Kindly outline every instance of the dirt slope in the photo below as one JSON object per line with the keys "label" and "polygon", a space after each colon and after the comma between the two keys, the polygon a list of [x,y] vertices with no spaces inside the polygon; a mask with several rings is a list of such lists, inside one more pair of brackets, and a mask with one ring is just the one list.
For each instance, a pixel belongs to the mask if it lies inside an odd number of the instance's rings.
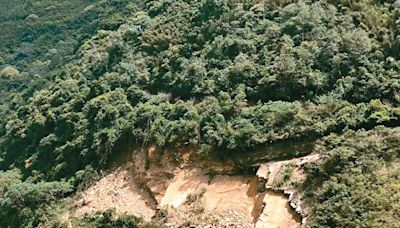
{"label": "dirt slope", "polygon": [[135,183],[129,169],[125,167],[121,167],[103,178],[94,185],[82,193],[80,199],[77,203],[78,208],[75,213],[75,216],[81,217],[87,215],[93,214],[98,211],[104,211],[108,209],[114,208],[119,215],[125,213],[142,217],[147,220],[150,220],[154,215],[155,211],[151,199],[148,194]]}
{"label": "dirt slope", "polygon": [[301,221],[299,217],[294,213],[292,208],[290,208],[288,201],[288,196],[283,194],[272,191],[267,191],[267,192],[263,200],[264,208],[259,218],[256,223],[255,227],[258,228],[296,228],[300,227]]}
{"label": "dirt slope", "polygon": [[[199,163],[195,164],[186,162],[194,159],[188,159],[189,155],[184,155],[185,161],[176,162],[171,154],[158,155],[153,146],[148,149],[137,152],[127,160],[126,164],[115,170],[88,189],[82,193],[76,204],[77,208],[75,215],[80,217],[114,207],[117,213],[127,213],[142,217],[149,222],[159,209],[167,209],[168,213],[164,219],[167,226],[172,227],[185,227],[193,225],[197,227],[255,227],[260,228],[264,227],[273,228],[284,227],[293,228],[301,226],[301,219],[290,206],[288,200],[289,196],[282,192],[269,190],[285,164],[294,163],[299,167],[305,162],[313,161],[319,157],[307,157],[286,161],[273,162],[261,165],[256,175],[221,175],[226,170],[232,170],[229,166],[223,167],[211,167],[209,163],[205,167]],[[296,172],[301,173],[299,168]]]}

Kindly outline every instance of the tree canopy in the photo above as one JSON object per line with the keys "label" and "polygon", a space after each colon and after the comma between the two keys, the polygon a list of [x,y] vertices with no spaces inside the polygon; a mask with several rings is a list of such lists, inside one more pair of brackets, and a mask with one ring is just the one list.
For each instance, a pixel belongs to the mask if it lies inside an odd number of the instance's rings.
{"label": "tree canopy", "polygon": [[[400,119],[400,54],[399,25],[400,5],[398,1],[359,0],[355,1],[327,0],[322,1],[192,0],[157,0],[135,1],[120,0],[92,1],[69,1],[27,0],[20,4],[9,0],[0,9],[0,36],[0,171],[0,182],[8,179],[10,170],[18,170],[18,181],[8,187],[0,186],[0,207],[5,207],[18,213],[4,211],[0,216],[18,215],[20,208],[12,208],[14,193],[18,191],[35,198],[30,210],[40,204],[71,193],[79,180],[79,173],[89,169],[101,169],[129,144],[143,145],[156,144],[160,149],[175,148],[190,144],[199,146],[201,155],[217,154],[226,158],[238,153],[251,153],[255,148],[302,139],[322,140],[327,162],[316,168],[326,178],[321,186],[310,185],[317,190],[315,209],[310,224],[316,227],[395,224],[395,206],[392,202],[380,202],[387,195],[398,194],[397,187],[398,171],[388,171],[391,163],[386,161],[387,156],[397,156],[396,137]],[[51,191],[50,199],[33,193]],[[362,202],[362,189],[366,189],[370,198]],[[375,170],[364,173],[363,169],[372,166]],[[379,178],[373,175],[379,171]]]}

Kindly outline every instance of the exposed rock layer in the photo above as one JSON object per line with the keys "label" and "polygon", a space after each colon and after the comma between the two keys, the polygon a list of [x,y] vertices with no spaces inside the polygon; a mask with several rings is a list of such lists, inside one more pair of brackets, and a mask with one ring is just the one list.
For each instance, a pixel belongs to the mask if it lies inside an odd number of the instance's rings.
{"label": "exposed rock layer", "polygon": [[[195,148],[190,148],[185,151],[179,151],[180,156],[175,156],[171,151],[167,151],[162,154],[157,151],[155,147],[150,147],[145,150],[135,151],[132,156],[124,159],[126,165],[120,166],[93,186],[82,193],[81,198],[77,203],[78,208],[75,215],[82,216],[114,207],[118,213],[126,213],[136,215],[148,220],[155,215],[156,209],[168,208],[168,214],[165,220],[166,224],[172,227],[190,225],[195,225],[199,227],[224,227],[228,226],[239,227],[300,227],[301,219],[299,214],[306,215],[306,213],[302,213],[301,204],[295,190],[287,188],[278,189],[275,184],[284,166],[288,164],[295,164],[296,168],[294,174],[298,178],[302,178],[301,168],[304,163],[316,161],[319,157],[315,155],[284,161],[273,162],[261,164],[256,175],[243,175],[235,174],[235,167],[232,162],[216,163],[206,161],[193,157]],[[196,160],[200,162],[190,163]],[[294,207],[299,213],[295,212]]]}

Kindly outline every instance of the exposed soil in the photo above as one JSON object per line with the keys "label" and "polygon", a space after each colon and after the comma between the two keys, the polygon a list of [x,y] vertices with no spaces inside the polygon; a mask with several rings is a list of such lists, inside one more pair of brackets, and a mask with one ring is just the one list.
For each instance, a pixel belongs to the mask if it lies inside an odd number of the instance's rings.
{"label": "exposed soil", "polygon": [[[282,193],[271,191],[267,191],[263,193],[259,193],[259,183],[257,177],[235,176],[219,175],[212,177],[205,175],[201,169],[192,169],[190,170],[181,170],[175,177],[168,188],[164,197],[161,201],[161,206],[167,206],[171,207],[168,219],[169,225],[173,227],[181,225],[182,221],[201,227],[209,225],[213,225],[213,227],[224,227],[228,226],[237,227],[254,227],[255,223],[257,227],[279,228],[277,227],[300,227],[301,219],[288,204],[288,196]],[[189,201],[191,196],[195,196],[195,203]],[[195,195],[201,195],[200,199]]]}
{"label": "exposed soil", "polygon": [[81,193],[80,199],[76,203],[78,208],[75,213],[75,216],[81,217],[92,214],[98,211],[104,211],[108,209],[114,209],[119,214],[123,214],[125,213],[142,217],[147,220],[149,220],[153,217],[155,212],[154,208],[155,206],[152,202],[152,200],[148,194],[135,183],[129,169],[125,167],[121,167],[103,178],[94,185],[85,191]]}
{"label": "exposed soil", "polygon": [[[252,182],[255,178],[240,176],[217,175],[213,176],[207,175],[204,170],[197,168],[188,168],[188,167],[179,171],[168,187],[164,196],[161,201],[160,206],[171,208],[169,220],[171,226],[175,226],[184,220],[191,222],[198,226],[207,225],[207,223],[219,224],[229,224],[242,227],[251,227],[253,218],[252,213],[256,197],[255,193],[249,194],[249,189],[251,189]],[[200,217],[199,210],[203,214]]]}
{"label": "exposed soil", "polygon": [[250,222],[252,219],[252,212],[254,205],[255,199],[255,195],[249,194],[247,193],[251,187],[251,177],[235,176],[215,176],[212,180],[209,186],[207,186],[206,191],[204,195],[203,202],[204,206],[207,211],[222,212],[230,210],[242,213]]}
{"label": "exposed soil", "polygon": [[[281,192],[269,190],[280,173],[282,166],[290,162],[295,163],[300,167],[302,162],[318,159],[315,155],[287,161],[281,161],[262,164],[258,170],[257,175],[232,175],[232,167],[229,162],[223,165],[208,163],[201,166],[201,162],[193,164],[193,158],[188,159],[192,154],[182,154],[183,161],[176,161],[172,153],[166,152],[161,157],[154,147],[150,147],[146,150],[137,151],[130,157],[124,159],[125,165],[121,166],[103,178],[87,190],[81,193],[80,199],[76,202],[77,209],[74,215],[80,217],[113,208],[120,214],[125,213],[142,217],[147,221],[152,219],[158,209],[168,208],[168,213],[164,221],[168,227],[186,227],[190,226],[203,227],[266,227],[270,228],[287,227],[300,227],[301,219],[289,204],[289,196]],[[231,175],[220,175],[225,172]]]}
{"label": "exposed soil", "polygon": [[293,209],[289,206],[288,197],[282,193],[271,191],[267,191],[263,200],[264,208],[263,206],[263,211],[260,216],[256,224],[255,228],[296,228],[300,227],[301,222],[301,218],[295,213],[293,213]]}
{"label": "exposed soil", "polygon": [[203,173],[200,169],[195,168],[190,170],[188,169],[184,169],[178,172],[168,187],[163,198],[161,199],[160,206],[162,207],[166,206],[170,206],[176,208],[180,206],[185,203],[189,195],[199,194],[203,190],[201,189],[208,187],[209,180],[210,178]]}

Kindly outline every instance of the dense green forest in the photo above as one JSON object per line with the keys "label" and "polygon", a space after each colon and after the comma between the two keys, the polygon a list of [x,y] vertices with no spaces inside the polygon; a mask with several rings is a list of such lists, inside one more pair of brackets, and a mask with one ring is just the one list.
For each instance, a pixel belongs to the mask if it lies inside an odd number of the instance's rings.
{"label": "dense green forest", "polygon": [[318,140],[314,150],[326,156],[317,164],[309,167],[305,189],[315,200],[308,227],[400,227],[400,171],[398,167],[400,157],[400,2],[376,0],[326,0],[320,1],[266,0],[147,0],[143,1],[109,0],[104,1],[0,0],[0,171],[0,227],[35,227],[48,220],[61,204],[63,198],[73,194],[90,173],[102,169],[129,146],[156,144],[160,149],[177,148],[190,144],[197,145],[202,156],[218,155],[222,159],[240,153],[250,153],[259,147],[305,139]]}

